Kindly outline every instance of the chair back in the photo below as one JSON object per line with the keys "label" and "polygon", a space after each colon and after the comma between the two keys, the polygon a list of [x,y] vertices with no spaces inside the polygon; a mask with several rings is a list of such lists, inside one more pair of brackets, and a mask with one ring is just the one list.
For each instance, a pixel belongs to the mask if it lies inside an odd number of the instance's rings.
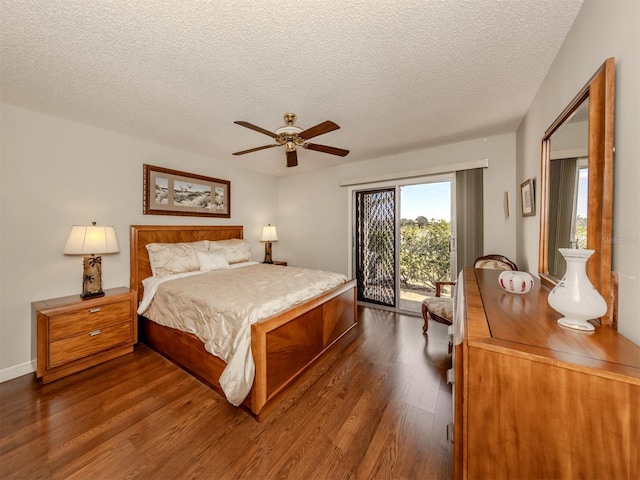
{"label": "chair back", "polygon": [[504,270],[508,271],[510,270],[517,271],[518,269],[515,263],[508,259],[507,257],[500,255],[491,254],[477,258],[474,263],[474,268],[491,269],[500,270]]}

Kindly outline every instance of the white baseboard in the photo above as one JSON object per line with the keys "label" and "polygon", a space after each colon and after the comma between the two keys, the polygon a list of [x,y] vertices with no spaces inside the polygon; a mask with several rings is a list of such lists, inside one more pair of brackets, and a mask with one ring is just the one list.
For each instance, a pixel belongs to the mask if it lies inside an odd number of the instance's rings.
{"label": "white baseboard", "polygon": [[22,376],[28,374],[32,373],[36,371],[36,360],[32,360],[27,362],[4,369],[0,370],[0,383]]}

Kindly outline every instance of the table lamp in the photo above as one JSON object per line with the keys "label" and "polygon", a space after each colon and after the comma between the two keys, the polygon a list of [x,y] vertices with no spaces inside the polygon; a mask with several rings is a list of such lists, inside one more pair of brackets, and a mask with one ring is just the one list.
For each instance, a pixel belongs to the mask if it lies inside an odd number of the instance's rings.
{"label": "table lamp", "polygon": [[269,224],[268,226],[264,226],[263,229],[262,236],[260,241],[265,242],[265,258],[263,263],[271,264],[273,263],[272,256],[272,247],[271,243],[278,240],[277,234],[276,227]]}
{"label": "table lamp", "polygon": [[69,255],[84,255],[83,291],[81,297],[85,299],[105,296],[101,286],[101,254],[114,253],[119,252],[119,248],[114,226],[96,226],[96,222],[93,222],[91,226],[81,226],[73,225],[64,248],[63,253]]}

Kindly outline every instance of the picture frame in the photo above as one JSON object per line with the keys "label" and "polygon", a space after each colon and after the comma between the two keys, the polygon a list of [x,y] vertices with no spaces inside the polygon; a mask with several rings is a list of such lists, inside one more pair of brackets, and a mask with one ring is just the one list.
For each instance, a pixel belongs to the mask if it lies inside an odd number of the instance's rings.
{"label": "picture frame", "polygon": [[535,186],[534,179],[530,178],[521,184],[521,194],[522,216],[535,216]]}
{"label": "picture frame", "polygon": [[171,215],[230,218],[231,214],[230,205],[230,181],[151,165],[143,164],[143,215]]}

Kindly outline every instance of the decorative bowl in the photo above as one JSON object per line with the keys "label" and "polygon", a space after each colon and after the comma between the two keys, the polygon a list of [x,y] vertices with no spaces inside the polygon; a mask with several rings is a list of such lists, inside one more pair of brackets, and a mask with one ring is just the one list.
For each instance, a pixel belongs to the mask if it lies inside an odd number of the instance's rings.
{"label": "decorative bowl", "polygon": [[533,278],[529,273],[521,271],[503,271],[499,276],[499,283],[502,288],[509,293],[522,294],[526,294],[533,288],[534,284]]}

